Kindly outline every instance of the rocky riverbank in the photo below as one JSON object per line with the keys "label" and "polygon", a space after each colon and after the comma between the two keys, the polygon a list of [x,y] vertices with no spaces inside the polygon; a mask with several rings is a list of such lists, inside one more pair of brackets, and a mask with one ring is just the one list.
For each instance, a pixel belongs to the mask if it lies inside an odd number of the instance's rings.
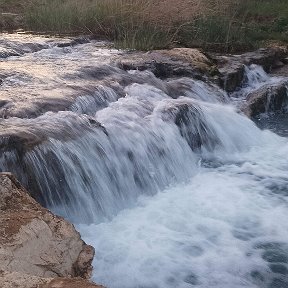
{"label": "rocky riverbank", "polygon": [[92,270],[92,262],[94,255],[94,248],[86,244],[82,241],[79,233],[75,230],[74,226],[62,218],[53,214],[48,210],[40,206],[28,193],[21,185],[12,174],[6,173],[1,173],[0,178],[0,277],[0,286],[3,288],[18,287],[25,288],[40,287],[44,288],[61,287],[86,287],[99,287],[85,280],[90,278]]}

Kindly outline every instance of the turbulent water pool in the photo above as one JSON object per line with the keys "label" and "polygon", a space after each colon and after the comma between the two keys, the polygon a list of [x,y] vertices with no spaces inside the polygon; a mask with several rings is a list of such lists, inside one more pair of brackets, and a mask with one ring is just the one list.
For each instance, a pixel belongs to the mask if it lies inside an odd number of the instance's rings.
{"label": "turbulent water pool", "polygon": [[238,92],[231,96],[214,85],[189,78],[159,80],[151,72],[123,71],[110,60],[125,52],[109,49],[102,43],[90,41],[65,45],[68,40],[26,36],[3,35],[0,65],[0,115],[1,142],[0,169],[11,171],[35,194],[47,206],[75,223],[84,240],[96,248],[93,281],[110,288],[164,288],[168,287],[231,288],[249,287],[282,288],[288,287],[288,223],[286,219],[288,211],[288,114],[263,115],[254,122],[236,111],[247,92],[279,79],[268,76],[259,66],[247,67],[247,80]]}
{"label": "turbulent water pool", "polygon": [[270,115],[263,115],[263,116],[256,119],[255,121],[258,126],[262,129],[268,129],[279,135],[284,137],[288,137],[288,114],[274,114]]}

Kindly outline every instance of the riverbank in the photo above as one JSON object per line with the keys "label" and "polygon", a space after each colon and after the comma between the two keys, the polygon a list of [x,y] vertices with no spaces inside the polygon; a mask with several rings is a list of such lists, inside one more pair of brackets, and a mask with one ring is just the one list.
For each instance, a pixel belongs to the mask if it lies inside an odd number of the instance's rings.
{"label": "riverbank", "polygon": [[288,9],[286,1],[282,0],[270,1],[255,1],[231,0],[221,1],[195,0],[191,1],[185,0],[177,1],[177,5],[172,0],[145,1],[141,0],[86,0],[81,2],[72,0],[51,1],[43,0],[31,0],[24,5],[19,1],[4,0],[0,5],[0,30],[10,30],[21,28],[30,31],[55,34],[91,34],[114,42],[117,48],[125,48],[141,50],[149,50],[176,47],[195,47],[222,52],[234,52],[250,50],[269,45],[274,42],[288,44]]}
{"label": "riverbank", "polygon": [[46,288],[51,288],[55,287],[64,288],[80,287],[87,288],[104,288],[88,282],[92,273],[92,262],[94,255],[94,247],[85,244],[81,238],[79,233],[75,230],[74,226],[62,218],[53,214],[48,210],[39,205],[28,193],[21,185],[11,173],[0,173],[0,209],[1,213],[0,220],[0,229],[1,233],[0,242],[0,286],[3,288],[12,288],[16,287],[27,288],[37,287]]}

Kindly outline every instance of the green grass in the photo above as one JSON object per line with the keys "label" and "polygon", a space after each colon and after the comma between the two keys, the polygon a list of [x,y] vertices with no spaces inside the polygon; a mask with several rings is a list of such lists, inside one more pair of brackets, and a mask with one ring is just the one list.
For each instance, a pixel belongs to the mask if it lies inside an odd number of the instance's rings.
{"label": "green grass", "polygon": [[[220,51],[231,52],[256,48],[272,41],[288,43],[288,4],[287,0],[189,0],[163,0],[84,0],[80,1],[72,0],[31,0],[24,6],[24,27],[29,30],[57,34],[71,34],[88,33],[114,41],[116,47],[142,50],[161,49],[177,45],[187,47],[201,47]],[[0,8],[2,3],[6,8],[20,0],[0,0]]]}
{"label": "green grass", "polygon": [[143,8],[146,5],[144,0],[127,0],[109,1],[96,0],[86,1],[56,0],[43,0],[37,1],[37,5],[31,4],[25,12],[25,24],[28,30],[61,34],[90,33],[114,41],[116,47],[123,48],[130,48],[142,50],[158,49],[167,47],[172,41],[173,34],[167,27],[163,28],[158,25],[153,24],[146,20],[146,14],[143,13]]}

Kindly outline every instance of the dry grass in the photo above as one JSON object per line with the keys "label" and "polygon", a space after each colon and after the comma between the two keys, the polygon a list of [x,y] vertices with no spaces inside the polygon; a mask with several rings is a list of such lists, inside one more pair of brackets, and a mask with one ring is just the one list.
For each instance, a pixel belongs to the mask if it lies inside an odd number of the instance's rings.
{"label": "dry grass", "polygon": [[[62,34],[67,33],[91,33],[97,36],[106,38],[115,42],[116,46],[123,48],[132,48],[145,50],[170,47],[177,45],[189,47],[199,46],[208,49],[216,49],[228,51],[234,51],[238,49],[244,49],[255,48],[261,41],[270,39],[288,41],[288,9],[287,0],[276,0],[272,1],[266,0],[83,0],[79,1],[73,0],[25,0],[24,15],[26,29],[37,31]],[[15,0],[0,0],[0,10],[4,7],[20,7],[23,1]]]}

